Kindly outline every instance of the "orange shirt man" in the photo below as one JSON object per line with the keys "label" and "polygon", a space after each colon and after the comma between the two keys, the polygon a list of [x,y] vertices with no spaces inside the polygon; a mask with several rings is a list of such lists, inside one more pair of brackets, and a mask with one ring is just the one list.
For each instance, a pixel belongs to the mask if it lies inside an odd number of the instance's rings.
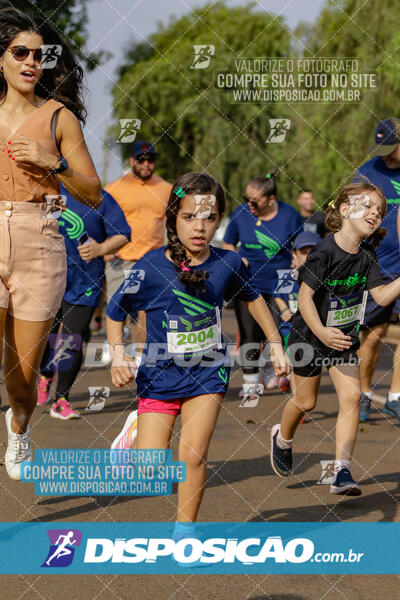
{"label": "orange shirt man", "polygon": [[[131,269],[138,260],[148,251],[161,247],[164,242],[164,228],[165,212],[172,185],[154,173],[156,155],[154,146],[151,142],[143,141],[138,141],[133,144],[132,154],[129,159],[131,171],[105,186],[105,190],[111,194],[120,206],[131,229],[131,240],[106,264],[107,297],[108,301],[124,280],[125,275],[124,271]],[[137,343],[142,337],[143,325],[138,322],[135,335]]]}

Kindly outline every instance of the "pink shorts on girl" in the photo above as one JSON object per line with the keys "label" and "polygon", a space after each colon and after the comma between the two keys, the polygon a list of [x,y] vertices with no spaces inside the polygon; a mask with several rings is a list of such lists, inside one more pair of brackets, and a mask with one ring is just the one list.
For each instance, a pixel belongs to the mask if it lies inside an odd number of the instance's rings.
{"label": "pink shorts on girl", "polygon": [[[177,416],[180,414],[182,405],[187,398],[181,398],[164,400],[148,398],[139,397],[137,398],[138,404],[138,415],[145,413],[158,413],[169,414]],[[221,394],[223,398],[225,394]]]}

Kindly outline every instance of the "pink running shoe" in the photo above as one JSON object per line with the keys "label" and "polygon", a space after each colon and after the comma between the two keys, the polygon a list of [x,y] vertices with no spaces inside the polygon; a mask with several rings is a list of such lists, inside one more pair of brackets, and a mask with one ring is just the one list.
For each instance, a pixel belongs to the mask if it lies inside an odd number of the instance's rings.
{"label": "pink running shoe", "polygon": [[125,423],[123,428],[119,434],[115,439],[112,444],[111,449],[118,450],[128,449],[132,448],[133,443],[137,435],[137,411],[132,411],[128,416]]}
{"label": "pink running shoe", "polygon": [[42,375],[40,375],[40,379],[37,388],[37,405],[42,406],[47,404],[49,399],[50,391],[50,387],[53,381],[53,377],[49,378]]}
{"label": "pink running shoe", "polygon": [[76,418],[80,418],[80,413],[77,411],[72,409],[71,405],[65,397],[60,397],[52,406],[50,412],[50,417],[57,418],[63,420],[68,420]]}

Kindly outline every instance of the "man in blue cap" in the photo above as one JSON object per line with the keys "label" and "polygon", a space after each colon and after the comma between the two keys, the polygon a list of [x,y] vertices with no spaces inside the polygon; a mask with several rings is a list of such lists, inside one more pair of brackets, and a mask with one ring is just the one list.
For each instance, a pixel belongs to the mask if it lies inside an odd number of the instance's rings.
{"label": "man in blue cap", "polygon": [[[400,118],[388,118],[379,122],[376,128],[374,144],[368,149],[368,154],[375,156],[360,167],[355,178],[358,181],[366,178],[372,183],[382,189],[387,199],[388,208],[386,216],[382,222],[382,227],[387,230],[387,234],[376,250],[379,266],[382,274],[389,283],[400,275],[400,259],[399,236],[397,220],[400,203]],[[361,399],[360,419],[363,423],[369,420],[370,406],[372,395],[371,383],[378,359],[381,340],[385,334],[390,320],[400,314],[400,299],[387,307],[383,307],[376,304],[369,295],[365,313],[364,322],[362,326],[361,345],[359,352],[360,361]],[[394,358],[394,365],[392,382],[387,401],[383,409],[388,414],[395,417],[400,423],[400,349],[397,349]]]}

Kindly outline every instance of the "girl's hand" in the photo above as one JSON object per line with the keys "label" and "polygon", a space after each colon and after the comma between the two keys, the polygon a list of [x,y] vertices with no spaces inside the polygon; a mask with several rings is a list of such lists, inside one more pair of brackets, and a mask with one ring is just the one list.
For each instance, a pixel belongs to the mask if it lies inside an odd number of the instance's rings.
{"label": "girl's hand", "polygon": [[287,375],[291,372],[292,368],[289,362],[289,359],[281,344],[279,343],[271,343],[270,346],[270,355],[271,361],[273,365],[275,376],[283,376]]}
{"label": "girl's hand", "polygon": [[350,348],[352,344],[350,336],[344,334],[340,329],[332,327],[324,327],[322,331],[318,336],[322,343],[328,347],[338,351],[342,351],[346,350]]}
{"label": "girl's hand", "polygon": [[88,262],[93,259],[97,257],[101,256],[102,250],[102,246],[93,239],[89,238],[90,243],[86,243],[77,247],[80,257],[84,260]]}
{"label": "girl's hand", "polygon": [[286,310],[282,311],[281,312],[280,316],[284,322],[288,322],[292,319],[293,315],[289,309],[288,307]]}
{"label": "girl's hand", "polygon": [[55,169],[58,167],[59,157],[48,152],[42,145],[35,141],[30,140],[23,136],[20,136],[7,145],[10,157],[18,163],[29,163],[44,169]]}
{"label": "girl's hand", "polygon": [[123,344],[119,344],[114,348],[111,366],[111,377],[113,385],[119,388],[134,380],[138,369],[136,362],[133,358],[125,353]]}

